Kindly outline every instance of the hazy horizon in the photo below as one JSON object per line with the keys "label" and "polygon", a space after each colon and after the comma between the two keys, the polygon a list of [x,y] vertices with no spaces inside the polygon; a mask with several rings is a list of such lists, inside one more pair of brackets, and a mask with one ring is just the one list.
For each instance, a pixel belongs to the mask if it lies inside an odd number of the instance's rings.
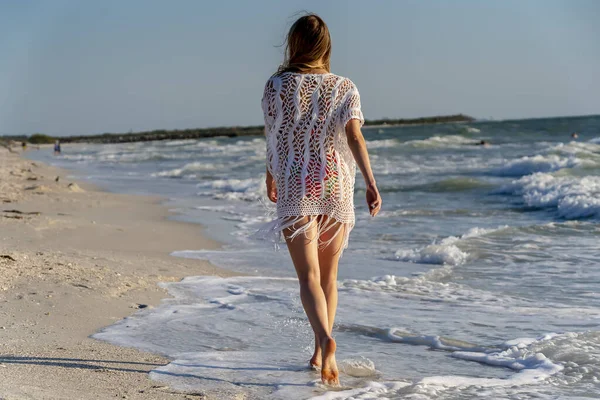
{"label": "hazy horizon", "polygon": [[5,60],[0,66],[0,135],[43,133],[58,136],[231,126],[262,125],[260,102],[265,81],[282,60],[281,44],[288,28],[300,9],[319,13],[329,25],[333,40],[332,72],[352,78],[360,90],[366,119],[413,118],[462,113],[477,118],[498,120],[593,115],[600,114],[600,48],[596,42],[600,28],[595,22],[600,13],[600,3],[592,0],[546,0],[490,2],[459,0],[450,4],[440,1],[383,1],[367,5],[357,1],[307,2],[303,1],[212,4],[188,1],[167,4],[159,1],[80,3],[73,0],[58,0],[51,3],[33,0],[0,5],[0,48]]}

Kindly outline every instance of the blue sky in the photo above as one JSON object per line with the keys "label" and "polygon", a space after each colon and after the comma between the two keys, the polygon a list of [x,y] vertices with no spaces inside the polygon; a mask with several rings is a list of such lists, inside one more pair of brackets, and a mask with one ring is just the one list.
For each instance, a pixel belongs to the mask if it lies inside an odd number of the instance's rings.
{"label": "blue sky", "polygon": [[480,118],[510,118],[594,114],[600,114],[600,0],[472,0],[284,1],[116,0],[90,1],[68,0],[40,1],[1,1],[0,7],[0,134],[29,134],[37,132],[59,135],[219,126],[262,124],[260,100],[264,83],[282,60],[282,41],[297,12],[304,10],[319,13],[330,26],[333,41],[332,72],[349,77],[358,85],[366,118],[427,116],[462,112]]}

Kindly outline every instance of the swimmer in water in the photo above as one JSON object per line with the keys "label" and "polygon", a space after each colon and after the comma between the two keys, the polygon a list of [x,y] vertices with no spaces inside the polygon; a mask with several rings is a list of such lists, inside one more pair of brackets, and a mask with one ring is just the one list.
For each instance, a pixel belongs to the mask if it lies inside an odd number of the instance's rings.
{"label": "swimmer in water", "polygon": [[576,139],[579,137],[577,133],[575,132],[574,132],[571,134],[571,138]]}
{"label": "swimmer in water", "polygon": [[61,148],[60,141],[58,140],[56,140],[54,146],[54,153],[55,155],[59,155],[61,152]]}
{"label": "swimmer in water", "polygon": [[487,147],[491,144],[489,142],[485,140],[481,140],[480,142],[474,144],[477,146],[482,146]]}

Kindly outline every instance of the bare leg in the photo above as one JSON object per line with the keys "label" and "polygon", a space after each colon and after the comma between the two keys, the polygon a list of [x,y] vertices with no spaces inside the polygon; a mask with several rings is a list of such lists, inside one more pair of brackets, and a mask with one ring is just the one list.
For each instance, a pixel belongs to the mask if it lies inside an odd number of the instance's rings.
{"label": "bare leg", "polygon": [[[328,326],[330,334],[332,331],[338,303],[337,280],[338,264],[343,244],[345,227],[337,223],[320,235],[320,242],[326,242],[331,241],[327,247],[319,249],[318,254],[320,269],[321,288],[322,288],[327,302]],[[311,367],[314,369],[320,368],[322,359],[321,344],[319,339],[315,334],[315,347],[313,355],[310,361]],[[321,215],[319,218],[328,218]],[[343,230],[338,232],[338,228]]]}
{"label": "bare leg", "polygon": [[[330,337],[331,330],[328,318],[328,308],[326,298],[321,285],[321,275],[319,263],[319,253],[317,236],[318,232],[317,225],[313,223],[305,232],[293,239],[289,239],[295,228],[285,229],[284,233],[290,254],[297,273],[300,285],[300,295],[303,306],[316,337],[322,349],[322,363],[324,367],[321,371],[321,377],[324,384],[339,385],[338,372],[335,363],[335,353],[336,345],[334,340]],[[297,227],[302,226],[310,221],[307,216],[303,221],[298,222]]]}
{"label": "bare leg", "polygon": [[[311,227],[305,233],[300,235],[293,239],[289,239],[290,235],[294,232],[294,228],[287,229],[284,233],[290,254],[298,276],[300,287],[300,295],[303,306],[314,332],[320,343],[324,339],[330,337],[329,324],[327,317],[327,306],[326,299],[320,284],[320,270],[318,256],[317,226],[313,223]],[[300,222],[296,225],[301,226],[309,222],[309,220],[307,216],[304,221]]]}
{"label": "bare leg", "polygon": [[[331,241],[327,246],[319,250],[319,260],[321,284],[327,303],[327,309],[330,336],[332,334],[333,326],[337,309],[338,299],[337,283],[338,267],[339,258],[341,254],[344,238],[344,230],[346,227],[336,222],[330,229],[326,229],[321,235],[321,242],[327,242]],[[338,373],[335,357],[336,343],[332,340],[327,343],[321,343],[322,355],[322,365],[321,372],[324,383],[339,384]]]}
{"label": "bare leg", "polygon": [[334,322],[337,309],[338,300],[337,281],[339,260],[342,250],[346,226],[336,222],[335,226],[321,235],[321,242],[331,241],[327,246],[319,250],[318,256],[320,269],[321,286],[326,297],[328,312],[329,332],[332,332]]}

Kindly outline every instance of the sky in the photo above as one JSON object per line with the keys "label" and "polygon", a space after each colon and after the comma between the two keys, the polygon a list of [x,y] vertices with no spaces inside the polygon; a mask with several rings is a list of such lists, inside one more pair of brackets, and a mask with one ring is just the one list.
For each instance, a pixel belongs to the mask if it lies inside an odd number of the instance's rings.
{"label": "sky", "polygon": [[150,130],[263,124],[260,102],[265,82],[283,60],[283,41],[288,29],[300,12],[316,12],[327,22],[332,36],[332,72],[352,78],[359,90],[366,119],[403,118],[462,113],[479,118],[501,119],[600,114],[600,0],[468,0],[286,1],[114,0],[92,1],[68,0],[0,1],[0,134],[30,134],[39,132],[57,136]]}

